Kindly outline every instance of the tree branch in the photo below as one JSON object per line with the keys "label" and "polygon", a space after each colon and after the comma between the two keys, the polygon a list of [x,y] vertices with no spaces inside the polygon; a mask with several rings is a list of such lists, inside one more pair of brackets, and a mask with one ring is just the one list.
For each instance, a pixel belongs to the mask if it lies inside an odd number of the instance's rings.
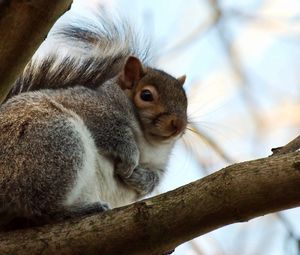
{"label": "tree branch", "polygon": [[291,152],[294,152],[300,149],[300,136],[298,136],[286,145],[282,147],[274,148],[272,150],[273,154],[271,156],[275,155],[279,155]]}
{"label": "tree branch", "polygon": [[0,73],[0,103],[4,100],[10,88],[16,79],[19,73],[21,72],[36,50],[45,38],[49,30],[60,15],[68,9],[72,1],[70,0],[53,0],[49,1],[33,0],[0,0]]}
{"label": "tree branch", "polygon": [[232,165],[202,179],[161,195],[124,207],[108,211],[104,213],[58,224],[45,226],[38,228],[0,234],[0,254],[83,254],[96,255],[134,254],[157,255],[173,249],[182,243],[221,227],[232,223],[245,221],[264,214],[295,207],[300,205],[300,152],[290,153],[241,163]]}

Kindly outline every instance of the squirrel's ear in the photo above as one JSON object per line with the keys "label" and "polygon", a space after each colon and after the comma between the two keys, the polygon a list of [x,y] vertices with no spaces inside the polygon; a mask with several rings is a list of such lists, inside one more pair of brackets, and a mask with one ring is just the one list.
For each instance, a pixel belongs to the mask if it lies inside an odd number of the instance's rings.
{"label": "squirrel's ear", "polygon": [[184,83],[186,79],[186,75],[183,75],[178,78],[177,79],[181,86],[183,86]]}
{"label": "squirrel's ear", "polygon": [[137,57],[131,56],[130,55],[127,59],[120,77],[120,84],[122,89],[131,89],[134,83],[139,81],[144,75],[143,67],[140,61]]}

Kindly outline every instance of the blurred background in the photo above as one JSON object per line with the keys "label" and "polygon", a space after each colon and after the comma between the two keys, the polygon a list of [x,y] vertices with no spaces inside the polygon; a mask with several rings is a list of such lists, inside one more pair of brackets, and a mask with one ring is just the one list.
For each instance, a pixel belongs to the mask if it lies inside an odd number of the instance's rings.
{"label": "blurred background", "polygon": [[[152,41],[153,65],[162,69],[176,76],[188,75],[185,87],[189,100],[189,118],[193,132],[188,130],[173,152],[168,173],[158,192],[170,190],[200,178],[233,163],[271,155],[271,148],[281,146],[300,134],[300,47],[300,0],[245,0],[241,1],[225,0],[91,0],[75,0],[71,11],[86,15],[98,5],[128,18],[136,29]],[[247,223],[233,224],[200,237],[177,248],[174,255],[291,255],[300,254],[300,208],[260,217]]]}

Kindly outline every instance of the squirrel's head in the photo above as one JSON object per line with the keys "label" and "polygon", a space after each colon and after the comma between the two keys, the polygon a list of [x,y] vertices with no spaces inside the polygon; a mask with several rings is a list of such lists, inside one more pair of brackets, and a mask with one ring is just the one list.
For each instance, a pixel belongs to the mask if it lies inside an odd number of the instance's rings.
{"label": "squirrel's head", "polygon": [[119,76],[118,82],[120,86],[127,94],[133,103],[137,112],[138,117],[142,127],[146,138],[157,141],[166,141],[179,136],[184,132],[187,124],[187,98],[183,86],[186,77],[184,76],[177,79],[162,71],[150,68],[144,68],[139,59],[133,56],[129,56],[126,61],[122,71]]}

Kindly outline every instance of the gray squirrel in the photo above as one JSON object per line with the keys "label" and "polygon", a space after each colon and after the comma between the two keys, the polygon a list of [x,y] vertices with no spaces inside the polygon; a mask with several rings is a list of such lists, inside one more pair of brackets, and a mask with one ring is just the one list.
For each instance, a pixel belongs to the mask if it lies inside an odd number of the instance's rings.
{"label": "gray squirrel", "polygon": [[[187,124],[187,98],[183,88],[185,75],[177,79],[162,71],[150,67],[141,62],[143,58],[138,56],[133,39],[127,39],[133,36],[129,27],[124,26],[120,29],[115,23],[101,19],[102,27],[65,25],[54,33],[68,43],[73,40],[87,53],[77,57],[68,52],[68,56],[48,55],[38,60],[32,60],[18,79],[0,110],[0,216],[7,222],[13,218],[42,219],[47,222],[59,218],[80,216],[88,213],[99,212],[131,203],[148,194],[158,185],[165,171],[170,154],[175,142],[183,133]],[[121,43],[122,38],[127,38],[125,43]]]}

